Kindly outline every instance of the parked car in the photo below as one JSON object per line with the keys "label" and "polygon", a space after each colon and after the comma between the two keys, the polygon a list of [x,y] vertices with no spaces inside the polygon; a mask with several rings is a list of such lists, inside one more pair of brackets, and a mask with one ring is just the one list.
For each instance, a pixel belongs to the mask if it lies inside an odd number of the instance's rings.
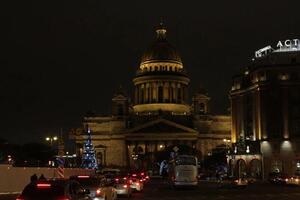
{"label": "parked car", "polygon": [[300,176],[293,176],[291,177],[286,179],[286,184],[289,185],[298,185],[299,187],[300,183]]}
{"label": "parked car", "polygon": [[288,180],[290,177],[285,174],[279,173],[273,173],[269,175],[269,179],[268,179],[270,183],[277,184],[286,184]]}
{"label": "parked car", "polygon": [[51,180],[45,180],[33,182],[27,185],[24,189],[21,194],[16,200],[58,200],[56,199],[65,200],[91,200],[93,199],[89,196],[90,192],[90,191],[82,187],[78,182],[74,180],[58,179],[55,179]]}
{"label": "parked car", "polygon": [[91,176],[81,175],[77,176],[73,176],[69,178],[78,181],[82,186],[90,191],[90,197],[94,200],[115,200],[117,197],[117,193],[115,188],[114,187],[113,183],[109,182],[107,182],[104,176]]}

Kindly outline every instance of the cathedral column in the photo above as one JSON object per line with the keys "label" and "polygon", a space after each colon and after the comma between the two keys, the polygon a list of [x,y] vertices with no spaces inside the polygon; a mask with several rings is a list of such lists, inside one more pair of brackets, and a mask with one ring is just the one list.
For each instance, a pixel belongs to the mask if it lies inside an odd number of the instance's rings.
{"label": "cathedral column", "polygon": [[169,102],[171,103],[173,98],[173,94],[172,87],[171,83],[169,83],[169,88],[168,86],[169,94]]}
{"label": "cathedral column", "polygon": [[185,98],[184,91],[184,87],[185,86],[181,85],[181,101],[182,105],[184,102],[184,96]]}
{"label": "cathedral column", "polygon": [[163,102],[167,102],[168,96],[168,90],[167,83],[165,82],[163,82]]}
{"label": "cathedral column", "polygon": [[174,103],[177,103],[178,101],[177,86],[177,85],[175,82],[175,87],[173,88],[173,92],[174,98],[173,99],[175,100]]}
{"label": "cathedral column", "polygon": [[136,84],[135,89],[135,104],[139,104],[138,98],[139,96],[138,86]]}
{"label": "cathedral column", "polygon": [[152,96],[153,94],[152,98],[153,96],[152,100],[153,98],[153,103],[157,102],[157,83],[154,83],[153,85]]}
{"label": "cathedral column", "polygon": [[146,88],[146,84],[143,84],[142,87],[144,92],[143,93],[143,103],[146,103],[147,99],[146,96],[147,98],[146,94],[147,92]]}

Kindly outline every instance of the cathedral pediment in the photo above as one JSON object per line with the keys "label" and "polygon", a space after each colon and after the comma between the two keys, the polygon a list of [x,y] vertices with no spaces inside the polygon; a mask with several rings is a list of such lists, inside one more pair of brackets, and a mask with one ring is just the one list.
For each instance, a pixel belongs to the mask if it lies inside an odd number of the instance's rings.
{"label": "cathedral pediment", "polygon": [[118,101],[123,100],[127,100],[127,99],[124,95],[120,94],[115,96],[111,99],[114,101],[117,101],[120,100]]}
{"label": "cathedral pediment", "polygon": [[193,129],[174,122],[164,119],[158,119],[146,123],[136,127],[128,131],[128,133],[185,133],[197,133],[197,131]]}

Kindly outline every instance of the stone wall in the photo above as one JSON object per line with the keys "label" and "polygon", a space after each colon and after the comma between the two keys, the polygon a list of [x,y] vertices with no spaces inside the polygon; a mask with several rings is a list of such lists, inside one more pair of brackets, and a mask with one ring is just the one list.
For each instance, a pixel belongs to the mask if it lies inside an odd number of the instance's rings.
{"label": "stone wall", "polygon": [[107,166],[126,166],[127,164],[127,155],[126,150],[127,148],[125,144],[125,140],[124,139],[120,139],[116,138],[118,139],[97,140],[97,139],[93,141],[94,146],[102,145],[106,147],[105,152],[105,162]]}

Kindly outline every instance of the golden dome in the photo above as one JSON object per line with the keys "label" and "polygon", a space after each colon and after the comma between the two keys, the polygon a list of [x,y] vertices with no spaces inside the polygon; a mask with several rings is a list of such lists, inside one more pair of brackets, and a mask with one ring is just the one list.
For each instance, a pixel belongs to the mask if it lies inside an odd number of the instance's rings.
{"label": "golden dome", "polygon": [[141,60],[141,64],[153,63],[158,62],[171,62],[175,63],[182,64],[181,58],[179,54],[175,48],[167,41],[166,36],[166,31],[165,27],[161,24],[160,25],[156,30],[156,39],[153,44],[149,47],[143,55]]}

